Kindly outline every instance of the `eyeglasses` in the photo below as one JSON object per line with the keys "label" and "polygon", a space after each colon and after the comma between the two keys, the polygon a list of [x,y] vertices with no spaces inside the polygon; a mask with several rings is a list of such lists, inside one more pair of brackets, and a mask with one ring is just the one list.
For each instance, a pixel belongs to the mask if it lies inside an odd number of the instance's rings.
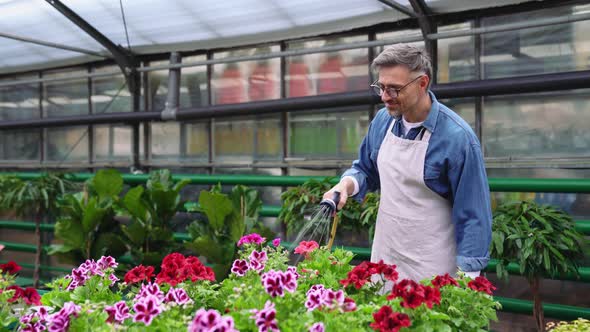
{"label": "eyeglasses", "polygon": [[379,96],[382,96],[384,92],[388,92],[386,93],[392,98],[397,98],[401,91],[405,88],[425,75],[420,75],[409,82],[400,88],[389,87],[385,87],[376,81],[372,84],[369,86],[371,87],[373,92]]}

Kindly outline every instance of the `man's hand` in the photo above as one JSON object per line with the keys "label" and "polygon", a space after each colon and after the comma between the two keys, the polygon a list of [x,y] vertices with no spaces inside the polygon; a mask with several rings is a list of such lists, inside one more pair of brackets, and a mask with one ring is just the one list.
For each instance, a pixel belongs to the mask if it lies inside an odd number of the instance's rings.
{"label": "man's hand", "polygon": [[346,202],[349,195],[354,192],[355,188],[354,182],[349,177],[345,177],[340,180],[340,182],[323,195],[323,199],[332,199],[335,191],[340,191],[340,201],[336,203],[338,204],[337,207],[338,210],[342,209]]}

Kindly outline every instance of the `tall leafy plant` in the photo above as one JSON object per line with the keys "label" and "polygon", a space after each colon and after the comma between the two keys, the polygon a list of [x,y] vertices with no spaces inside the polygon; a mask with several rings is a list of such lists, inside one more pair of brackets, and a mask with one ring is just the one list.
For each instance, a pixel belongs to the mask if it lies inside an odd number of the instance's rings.
{"label": "tall leafy plant", "polygon": [[187,205],[187,210],[194,212],[200,212],[205,218],[196,220],[187,228],[192,239],[185,244],[187,248],[207,258],[208,262],[213,264],[213,269],[218,279],[223,279],[227,274],[236,254],[236,243],[244,234],[253,232],[258,233],[265,237],[270,238],[274,236],[273,232],[259,222],[259,215],[262,205],[262,201],[257,190],[240,185],[235,186],[228,195],[221,192],[221,186],[217,185],[209,191],[201,191],[197,205]]}
{"label": "tall leafy plant", "polygon": [[177,182],[173,180],[169,170],[160,170],[151,173],[145,187],[141,186],[134,187],[127,192],[122,201],[123,213],[131,218],[129,223],[121,226],[124,234],[123,238],[128,244],[132,258],[135,264],[140,263],[150,265],[158,264],[167,254],[176,250],[178,246],[173,237],[171,221],[174,216],[182,207],[183,203],[180,192],[191,180],[185,179]]}
{"label": "tall leafy plant", "polygon": [[55,255],[71,263],[76,263],[90,259],[97,259],[104,255],[118,257],[126,252],[126,245],[121,239],[121,233],[118,221],[114,218],[117,205],[119,201],[119,195],[123,188],[123,180],[119,172],[115,170],[100,170],[85,184],[84,191],[74,194],[66,194],[59,202],[60,211],[55,228],[55,236],[63,242],[59,244],[55,244],[50,247],[49,254]]}
{"label": "tall leafy plant", "polygon": [[534,300],[534,309],[533,313],[538,331],[544,331],[544,319],[540,289],[540,282],[543,276],[553,277],[569,273],[579,274],[577,261],[583,257],[583,236],[575,230],[572,218],[564,212],[549,206],[541,206],[531,201],[520,201],[502,205],[497,210],[494,217],[491,251],[492,256],[498,258],[497,273],[499,277],[508,278],[507,265],[511,262],[517,262],[520,266],[520,272],[527,278]]}
{"label": "tall leafy plant", "polygon": [[43,250],[41,238],[40,225],[46,215],[54,215],[57,211],[57,202],[58,198],[75,187],[74,183],[66,179],[65,174],[53,173],[44,173],[40,176],[29,180],[24,180],[14,177],[5,177],[1,182],[0,186],[3,190],[0,197],[0,206],[5,210],[13,210],[17,216],[22,217],[29,216],[33,216],[35,223],[35,234],[36,248],[33,278],[34,287],[38,287],[41,255]]}
{"label": "tall leafy plant", "polygon": [[[303,227],[305,218],[317,210],[324,194],[333,186],[332,182],[333,178],[329,177],[320,181],[313,179],[307,181],[299,186],[290,188],[281,195],[283,203],[278,219],[286,224],[289,233],[295,233]],[[367,230],[371,239],[374,231],[379,204],[379,195],[374,193],[370,193],[365,196],[364,200],[360,203],[353,199],[349,199],[343,209],[338,212],[339,222],[338,229],[356,232],[363,230]]]}

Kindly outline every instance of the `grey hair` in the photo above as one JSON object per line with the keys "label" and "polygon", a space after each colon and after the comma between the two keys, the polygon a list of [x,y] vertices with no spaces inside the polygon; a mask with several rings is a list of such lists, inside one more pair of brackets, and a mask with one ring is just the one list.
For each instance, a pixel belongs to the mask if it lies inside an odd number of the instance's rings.
{"label": "grey hair", "polygon": [[430,79],[428,89],[432,81],[432,66],[431,59],[427,52],[422,48],[408,44],[399,43],[388,47],[381,52],[373,61],[371,67],[376,71],[383,67],[389,67],[401,65],[407,67],[412,72],[419,72],[427,75]]}

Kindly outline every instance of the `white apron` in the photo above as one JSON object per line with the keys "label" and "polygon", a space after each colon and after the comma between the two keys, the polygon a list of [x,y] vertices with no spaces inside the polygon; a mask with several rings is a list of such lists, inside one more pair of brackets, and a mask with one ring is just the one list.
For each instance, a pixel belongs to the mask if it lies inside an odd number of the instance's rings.
{"label": "white apron", "polygon": [[[431,134],[425,127],[421,141],[419,135],[413,140],[401,139],[391,132],[396,119],[394,119],[386,134],[379,151],[377,162],[380,178],[381,196],[372,250],[371,261],[376,262],[383,260],[386,264],[396,264],[400,279],[408,278],[416,281],[436,275],[448,273],[452,275],[456,275],[456,245],[454,227],[451,218],[451,203],[428,188],[424,181],[425,158]],[[382,291],[390,291],[393,284],[387,283]]]}

